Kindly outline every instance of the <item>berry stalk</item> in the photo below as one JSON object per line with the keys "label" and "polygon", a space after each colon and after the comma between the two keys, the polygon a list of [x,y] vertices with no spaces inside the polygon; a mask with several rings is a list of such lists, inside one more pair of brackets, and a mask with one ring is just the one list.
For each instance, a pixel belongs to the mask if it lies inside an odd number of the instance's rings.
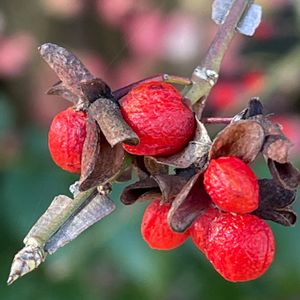
{"label": "berry stalk", "polygon": [[229,124],[232,120],[232,118],[230,117],[206,117],[201,119],[201,122],[205,124]]}

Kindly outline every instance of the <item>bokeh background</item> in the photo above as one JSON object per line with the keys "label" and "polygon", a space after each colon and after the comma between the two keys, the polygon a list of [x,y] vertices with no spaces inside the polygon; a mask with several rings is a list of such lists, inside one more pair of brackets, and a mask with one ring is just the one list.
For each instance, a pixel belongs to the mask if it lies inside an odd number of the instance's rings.
{"label": "bokeh background", "polygon": [[[117,211],[91,228],[76,240],[53,255],[36,271],[19,280],[11,288],[5,285],[12,257],[22,246],[22,241],[27,232],[57,194],[69,194],[68,188],[77,178],[57,168],[51,160],[47,148],[47,131],[53,115],[70,105],[65,100],[44,95],[45,90],[58,79],[38,55],[37,46],[45,42],[54,42],[74,51],[95,74],[108,82],[113,89],[150,75],[163,72],[185,76],[189,76],[204,55],[217,28],[210,19],[211,1],[185,0],[31,0],[24,1],[1,0],[0,5],[0,224],[0,300],[21,299],[83,299],[87,300],[104,299],[156,299],[169,300],[200,299],[258,299],[300,299],[300,224],[290,229],[272,223],[277,242],[277,251],[275,261],[267,273],[258,280],[245,283],[229,283],[221,278],[203,256],[189,241],[176,250],[165,252],[151,250],[142,239],[140,233],[140,223],[145,203],[127,207],[121,205],[118,198],[123,185],[114,186],[113,197],[118,206]],[[258,1],[263,7],[263,21],[254,38],[237,37],[232,44],[224,61],[220,80],[210,96],[205,112],[206,116],[231,116],[244,108],[250,96],[260,96],[267,112],[274,113],[274,118],[281,123],[286,134],[295,143],[290,158],[300,167],[300,2],[284,0]],[[270,176],[263,160],[259,158],[253,166],[258,176],[264,177]],[[213,134],[220,129],[212,126],[210,130]],[[296,202],[295,208],[299,213],[300,207]]]}

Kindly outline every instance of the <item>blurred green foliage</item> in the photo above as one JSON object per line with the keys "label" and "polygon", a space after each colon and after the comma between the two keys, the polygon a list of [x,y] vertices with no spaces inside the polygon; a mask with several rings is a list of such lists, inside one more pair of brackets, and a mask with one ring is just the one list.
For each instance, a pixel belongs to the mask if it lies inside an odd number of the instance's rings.
{"label": "blurred green foliage", "polygon": [[[23,299],[41,299],[45,300],[76,299],[94,300],[99,299],[138,299],[187,300],[196,299],[253,300],[300,299],[300,251],[299,224],[292,228],[285,228],[272,223],[276,238],[277,248],[275,261],[266,274],[258,280],[246,283],[229,283],[220,277],[204,257],[189,241],[178,249],[167,252],[161,252],[149,249],[140,234],[140,223],[145,203],[127,207],[120,204],[118,199],[123,185],[114,185],[113,197],[118,207],[116,212],[91,228],[76,240],[53,255],[37,270],[19,280],[11,288],[5,285],[13,255],[22,247],[22,240],[32,225],[48,206],[56,194],[68,194],[68,186],[77,178],[57,168],[51,160],[47,147],[47,128],[52,116],[65,104],[49,97],[38,105],[32,100],[36,95],[42,99],[44,86],[37,78],[44,81],[45,86],[52,84],[48,73],[43,68],[36,52],[32,50],[32,54],[22,71],[13,76],[1,74],[0,79],[0,180],[1,198],[0,221],[0,299],[8,300]],[[26,1],[20,6],[20,2],[15,0],[1,0],[0,12],[5,20],[6,27],[0,31],[0,50],[5,36],[20,31],[26,31],[34,37],[34,45],[48,41],[60,43],[69,47],[77,47],[82,50],[91,50],[102,55],[107,64],[105,68],[106,72],[114,68],[119,61],[131,59],[128,43],[119,29],[106,23],[104,17],[96,16],[92,4],[97,1],[90,1],[82,5],[81,11],[72,16],[64,15],[56,16],[54,12],[48,14],[44,4],[52,1]],[[271,44],[248,41],[249,45],[244,47],[247,65],[257,65],[257,61],[264,61],[269,58],[275,59],[273,50],[281,50],[276,59],[283,58],[290,49],[284,49],[280,35],[276,43]],[[292,86],[293,90],[274,91],[287,97],[273,105],[272,97],[266,99],[267,107],[286,114],[294,113],[299,120],[300,102],[300,87]],[[207,24],[211,24],[207,15],[211,1],[200,5],[193,1],[187,1],[190,6],[180,1],[150,1],[153,10],[162,10],[166,14],[175,9],[182,14],[190,7],[206,7],[202,16]],[[195,61],[174,65],[164,59],[157,59],[147,70],[146,75],[167,70],[178,70],[177,74],[184,73],[188,74],[192,71],[191,67],[196,65]],[[299,30],[289,27],[292,16],[281,14],[280,24],[285,24],[286,34],[290,33],[293,48],[299,44]],[[265,163],[261,158],[253,167],[259,177],[269,176]],[[273,10],[265,3],[266,18],[272,21],[272,13],[276,14],[287,5],[283,3]],[[49,109],[42,110],[43,103],[50,103]],[[295,206],[296,211],[300,212],[299,199]],[[69,5],[75,5],[79,1],[69,1]],[[293,161],[298,162],[300,157],[296,155]],[[295,65],[299,65],[299,61],[292,61]],[[137,59],[135,65],[142,61]],[[274,5],[283,2],[275,1]],[[265,45],[273,45],[266,49]],[[111,81],[117,85],[119,81]]]}

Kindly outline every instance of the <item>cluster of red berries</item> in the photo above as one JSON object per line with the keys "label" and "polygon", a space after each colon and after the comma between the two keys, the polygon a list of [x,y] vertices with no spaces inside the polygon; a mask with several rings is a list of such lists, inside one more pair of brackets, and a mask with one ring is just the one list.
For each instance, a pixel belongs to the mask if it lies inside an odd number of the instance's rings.
{"label": "cluster of red berries", "polygon": [[147,208],[144,214],[141,229],[143,237],[150,247],[161,250],[168,250],[178,247],[190,236],[197,247],[203,252],[214,267],[224,278],[230,281],[245,281],[259,278],[268,268],[273,260],[275,250],[274,237],[271,229],[265,221],[250,213],[258,207],[258,183],[254,173],[243,161],[235,157],[221,157],[211,161],[204,175],[204,186],[212,201],[212,205],[183,233],[174,232],[168,225],[167,218],[171,205],[161,203],[160,199],[155,200]]}
{"label": "cluster of red berries", "polygon": [[[164,250],[172,249],[179,246],[190,236],[197,247],[204,253],[215,268],[225,279],[232,281],[242,281],[255,279],[263,274],[272,262],[274,254],[274,238],[270,227],[261,219],[250,213],[259,207],[259,186],[255,175],[248,165],[238,158],[234,157],[222,157],[211,160],[204,174],[204,185],[207,193],[212,201],[211,206],[183,233],[174,232],[168,225],[167,217],[171,203],[162,203],[160,199],[155,200],[146,208],[142,223],[142,236],[152,248]],[[134,88],[120,101],[121,111],[125,120],[139,137],[140,142],[137,146],[123,145],[124,149],[128,152],[136,155],[169,156],[183,149],[192,138],[195,132],[195,121],[193,112],[183,103],[181,94],[172,85],[160,82],[149,82],[141,84]],[[65,170],[72,172],[80,173],[82,150],[86,135],[86,113],[69,108],[56,116],[51,125],[49,133],[49,149],[54,161]]]}
{"label": "cluster of red berries", "polygon": [[[120,102],[122,115],[127,123],[136,133],[139,136],[140,142],[137,146],[123,145],[124,149],[129,153],[137,155],[168,156],[178,152],[190,141],[194,134],[195,128],[194,113],[183,103],[181,93],[171,85],[163,82],[150,81],[139,85],[132,89]],[[50,153],[55,163],[63,169],[70,172],[80,173],[81,167],[81,159],[83,146],[86,135],[86,113],[81,111],[77,111],[72,108],[68,108],[55,116],[50,127],[48,138],[48,142]]]}

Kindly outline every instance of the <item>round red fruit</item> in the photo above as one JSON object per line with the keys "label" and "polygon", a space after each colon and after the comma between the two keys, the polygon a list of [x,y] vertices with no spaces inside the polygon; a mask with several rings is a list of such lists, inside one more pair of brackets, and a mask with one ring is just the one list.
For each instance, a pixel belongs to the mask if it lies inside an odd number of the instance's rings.
{"label": "round red fruit", "polygon": [[153,82],[142,83],[134,88],[120,101],[122,114],[125,120],[136,133],[140,139],[140,144],[133,146],[124,144],[124,149],[129,153],[138,155],[167,156],[174,154],[183,149],[193,136],[195,131],[195,121],[193,112],[183,103],[181,94],[171,85],[166,83],[153,81]]}
{"label": "round red fruit", "polygon": [[68,108],[55,116],[51,124],[48,136],[48,145],[51,156],[55,163],[63,169],[70,172],[76,173],[80,173],[81,167],[81,163],[82,151],[84,142],[86,135],[86,113],[80,111],[76,111],[72,108]]}
{"label": "round red fruit", "polygon": [[242,214],[251,212],[258,208],[259,200],[259,185],[255,174],[250,167],[237,157],[221,157],[216,159],[212,159],[204,175],[204,185],[213,202],[221,209],[225,211],[238,213]]}
{"label": "round red fruit", "polygon": [[232,282],[253,280],[261,276],[269,267],[273,260],[275,251],[275,246],[274,237],[271,229],[266,222],[255,216],[249,214],[239,215],[235,215],[228,213],[224,213],[213,221],[209,229],[208,234],[206,252],[207,257],[217,271],[227,280]]}
{"label": "round red fruit", "polygon": [[213,207],[209,207],[206,211],[195,220],[189,230],[193,242],[198,249],[204,253],[206,252],[206,247],[208,232],[210,226],[213,220],[219,216],[221,212],[217,209]]}
{"label": "round red fruit", "polygon": [[171,206],[170,204],[162,204],[160,198],[153,201],[146,209],[144,213],[142,222],[141,226],[141,230],[142,236],[151,248],[161,250],[170,250],[175,248],[183,244],[185,240],[189,237],[189,232],[179,233],[172,230],[169,226],[167,220],[167,216]]}

